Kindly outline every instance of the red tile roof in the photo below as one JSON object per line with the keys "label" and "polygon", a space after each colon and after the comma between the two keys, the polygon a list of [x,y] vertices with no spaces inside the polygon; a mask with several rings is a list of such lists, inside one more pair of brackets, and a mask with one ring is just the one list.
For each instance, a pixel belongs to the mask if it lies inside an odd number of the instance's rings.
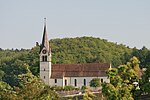
{"label": "red tile roof", "polygon": [[62,78],[63,76],[66,77],[93,77],[106,76],[106,69],[107,71],[110,67],[110,64],[106,63],[90,63],[86,64],[52,64],[52,73],[51,78]]}

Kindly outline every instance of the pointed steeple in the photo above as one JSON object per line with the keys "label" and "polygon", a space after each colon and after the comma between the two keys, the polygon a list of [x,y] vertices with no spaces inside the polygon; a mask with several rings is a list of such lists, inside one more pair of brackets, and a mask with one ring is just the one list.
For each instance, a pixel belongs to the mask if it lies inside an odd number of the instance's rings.
{"label": "pointed steeple", "polygon": [[45,47],[48,53],[49,51],[50,53],[50,49],[48,37],[46,26],[46,18],[44,18],[44,29],[42,42],[40,50],[41,53],[41,50]]}

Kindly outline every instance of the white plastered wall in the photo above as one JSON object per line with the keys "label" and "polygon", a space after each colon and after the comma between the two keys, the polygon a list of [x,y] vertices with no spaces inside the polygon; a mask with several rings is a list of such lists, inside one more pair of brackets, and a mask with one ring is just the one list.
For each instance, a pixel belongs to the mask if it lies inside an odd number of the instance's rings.
{"label": "white plastered wall", "polygon": [[48,85],[52,86],[56,86],[54,85],[59,86],[63,86],[63,79],[58,78],[60,79],[58,79],[57,77],[57,83],[55,83],[55,79],[50,79],[50,84]]}
{"label": "white plastered wall", "polygon": [[77,86],[75,87],[80,87],[81,88],[84,84],[84,78],[86,81],[86,86],[90,87],[88,86],[90,86],[90,81],[94,78],[99,78],[101,80],[102,78],[104,83],[105,82],[109,83],[109,79],[106,77],[72,77],[70,78],[71,82],[70,80],[70,85],[75,86],[75,78],[77,81]]}
{"label": "white plastered wall", "polygon": [[65,86],[65,80],[67,80],[67,85],[70,85],[75,86],[75,80],[76,78],[77,82],[77,86],[75,87],[77,87],[81,88],[84,84],[84,78],[86,81],[86,86],[89,87],[90,83],[90,81],[94,78],[99,78],[101,80],[102,78],[104,83],[105,82],[109,83],[111,81],[106,77],[65,77],[61,79],[57,79],[57,83],[55,83],[55,79],[50,79],[50,85],[64,86]]}

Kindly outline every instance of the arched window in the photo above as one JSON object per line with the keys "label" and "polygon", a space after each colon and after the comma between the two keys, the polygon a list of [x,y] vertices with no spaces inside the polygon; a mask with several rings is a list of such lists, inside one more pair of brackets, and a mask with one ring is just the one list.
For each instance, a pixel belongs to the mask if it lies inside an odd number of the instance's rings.
{"label": "arched window", "polygon": [[47,56],[42,56],[42,60],[43,62],[47,61]]}
{"label": "arched window", "polygon": [[65,86],[67,86],[67,80],[65,78]]}
{"label": "arched window", "polygon": [[45,61],[47,61],[47,56],[45,56]]}
{"label": "arched window", "polygon": [[57,83],[57,79],[55,79],[55,83]]}
{"label": "arched window", "polygon": [[101,83],[103,83],[103,79],[101,79]]}
{"label": "arched window", "polygon": [[84,86],[86,86],[86,79],[84,79]]}
{"label": "arched window", "polygon": [[74,80],[74,85],[77,86],[77,79]]}
{"label": "arched window", "polygon": [[44,56],[42,56],[42,61],[44,61]]}

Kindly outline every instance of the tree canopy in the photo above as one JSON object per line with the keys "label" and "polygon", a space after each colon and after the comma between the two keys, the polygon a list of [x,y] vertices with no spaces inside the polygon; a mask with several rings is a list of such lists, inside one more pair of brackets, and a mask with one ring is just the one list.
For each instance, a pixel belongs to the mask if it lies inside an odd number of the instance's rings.
{"label": "tree canopy", "polygon": [[135,85],[134,83],[139,81],[141,75],[141,71],[139,67],[139,61],[136,57],[132,57],[134,58],[131,58],[129,62],[126,63],[128,64],[118,66],[117,68],[112,68],[109,70],[108,70],[107,74],[110,79],[110,83],[103,83],[102,86],[102,93],[106,96],[108,100],[133,100],[135,89],[136,91]]}
{"label": "tree canopy", "polygon": [[93,78],[90,82],[90,86],[92,87],[96,87],[94,88],[99,87],[101,86],[100,79],[98,78]]}

